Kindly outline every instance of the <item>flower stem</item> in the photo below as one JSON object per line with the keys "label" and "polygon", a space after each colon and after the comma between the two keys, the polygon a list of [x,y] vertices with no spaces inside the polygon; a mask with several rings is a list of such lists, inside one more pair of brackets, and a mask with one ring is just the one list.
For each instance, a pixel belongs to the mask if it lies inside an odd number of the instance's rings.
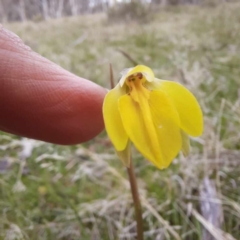
{"label": "flower stem", "polygon": [[137,225],[137,240],[143,240],[143,226],[142,215],[141,204],[139,196],[137,184],[135,175],[132,162],[132,159],[130,159],[130,165],[127,169],[129,178],[130,185],[135,208],[135,212]]}
{"label": "flower stem", "polygon": [[109,65],[110,69],[110,82],[111,88],[112,90],[115,86],[113,72],[112,65],[111,64]]}

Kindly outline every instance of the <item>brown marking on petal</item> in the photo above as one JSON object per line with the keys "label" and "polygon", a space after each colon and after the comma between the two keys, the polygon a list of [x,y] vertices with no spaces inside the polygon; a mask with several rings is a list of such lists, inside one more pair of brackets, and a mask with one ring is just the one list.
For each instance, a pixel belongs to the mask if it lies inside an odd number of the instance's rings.
{"label": "brown marking on petal", "polygon": [[129,76],[127,77],[129,78],[127,78],[129,82],[131,81],[133,76],[131,75]]}
{"label": "brown marking on petal", "polygon": [[141,73],[137,73],[137,77],[140,79],[144,78],[143,77],[143,74]]}

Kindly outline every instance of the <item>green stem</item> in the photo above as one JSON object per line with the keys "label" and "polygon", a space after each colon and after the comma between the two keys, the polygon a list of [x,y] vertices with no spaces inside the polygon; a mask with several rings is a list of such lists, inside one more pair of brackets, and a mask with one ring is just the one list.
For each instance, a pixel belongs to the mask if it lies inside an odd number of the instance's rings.
{"label": "green stem", "polygon": [[137,184],[135,175],[132,162],[132,160],[131,158],[129,168],[127,168],[131,190],[134,203],[135,208],[135,212],[137,225],[137,240],[143,240],[143,226],[142,215],[141,204],[139,196]]}

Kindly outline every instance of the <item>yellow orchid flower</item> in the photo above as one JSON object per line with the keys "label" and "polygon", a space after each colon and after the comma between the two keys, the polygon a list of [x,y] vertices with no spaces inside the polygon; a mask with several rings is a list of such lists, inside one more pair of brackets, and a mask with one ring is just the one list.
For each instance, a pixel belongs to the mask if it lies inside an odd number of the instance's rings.
{"label": "yellow orchid flower", "polygon": [[109,91],[104,100],[103,109],[103,113],[106,130],[120,158],[126,166],[129,166],[130,158],[130,142],[132,142],[139,151],[145,157],[160,169],[167,168],[172,161],[182,149],[184,155],[188,155],[189,151],[189,140],[188,135],[196,137],[202,134],[203,128],[203,120],[201,108],[192,93],[180,84],[175,82],[157,79],[154,75],[153,71],[148,67],[143,65],[139,65],[133,68],[126,69],[122,72],[122,76],[119,82],[115,88]]}

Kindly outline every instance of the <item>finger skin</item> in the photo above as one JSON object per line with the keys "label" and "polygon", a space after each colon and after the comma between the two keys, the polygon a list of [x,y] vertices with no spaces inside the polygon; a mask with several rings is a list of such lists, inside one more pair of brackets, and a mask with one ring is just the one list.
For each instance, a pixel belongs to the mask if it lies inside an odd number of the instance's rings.
{"label": "finger skin", "polygon": [[0,26],[0,130],[19,135],[59,144],[74,144],[86,141],[97,135],[104,127],[102,115],[102,105],[106,90],[90,81],[76,76],[61,68],[55,64],[35,53],[23,44],[23,43],[16,35]]}

